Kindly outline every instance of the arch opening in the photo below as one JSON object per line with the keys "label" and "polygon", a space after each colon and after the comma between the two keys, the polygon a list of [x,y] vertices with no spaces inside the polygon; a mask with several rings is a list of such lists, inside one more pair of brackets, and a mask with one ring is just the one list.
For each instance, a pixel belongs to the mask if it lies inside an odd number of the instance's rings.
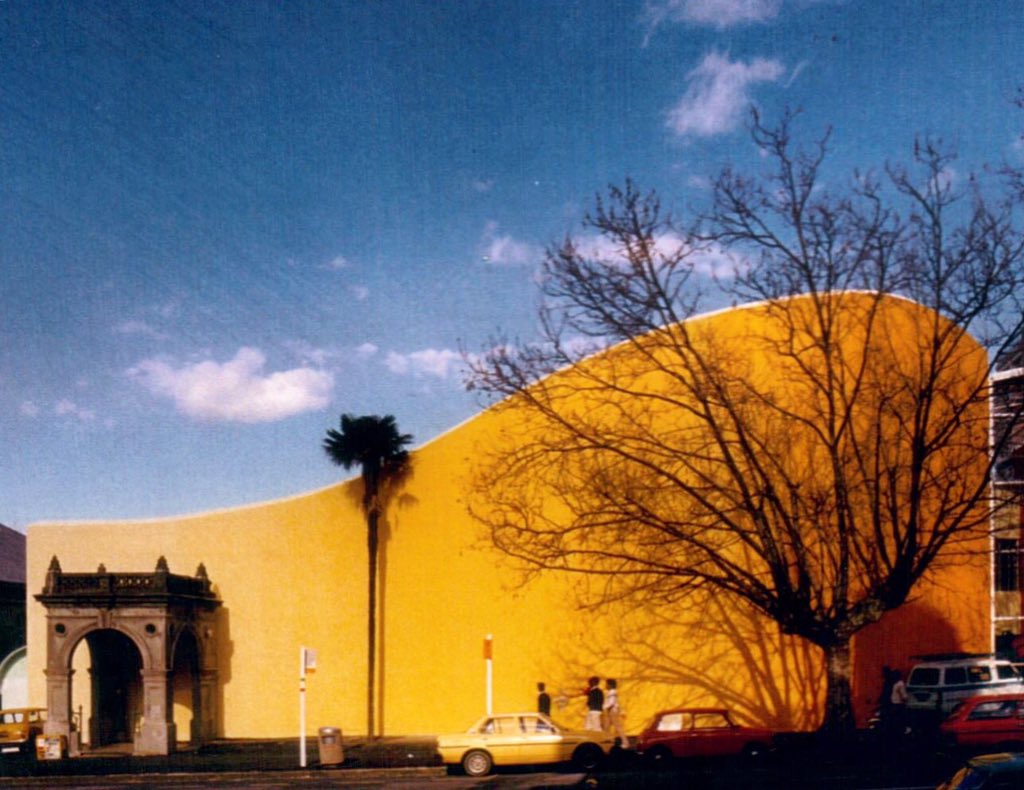
{"label": "arch opening", "polygon": [[114,629],[98,629],[87,634],[83,641],[88,650],[90,699],[87,728],[90,746],[95,747],[132,743],[143,713],[142,655],[132,640],[124,634]]}

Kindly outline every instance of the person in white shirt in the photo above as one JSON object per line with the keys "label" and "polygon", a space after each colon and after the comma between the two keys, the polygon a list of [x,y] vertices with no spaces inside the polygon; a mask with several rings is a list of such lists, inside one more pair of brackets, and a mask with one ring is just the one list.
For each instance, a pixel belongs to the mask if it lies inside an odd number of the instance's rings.
{"label": "person in white shirt", "polygon": [[624,729],[622,712],[618,696],[617,683],[616,679],[608,678],[606,682],[606,691],[604,705],[605,728],[616,736],[616,743],[621,746],[627,746],[628,743]]}

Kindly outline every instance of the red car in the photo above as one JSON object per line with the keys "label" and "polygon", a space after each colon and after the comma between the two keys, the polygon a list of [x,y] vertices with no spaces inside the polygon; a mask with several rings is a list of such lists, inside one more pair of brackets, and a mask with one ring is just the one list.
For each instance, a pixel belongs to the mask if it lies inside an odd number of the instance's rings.
{"label": "red car", "polygon": [[773,745],[774,733],[766,728],[741,726],[735,723],[726,709],[714,708],[679,708],[659,712],[639,736],[637,742],[637,750],[653,763],[675,758],[737,756],[755,757],[771,749]]}
{"label": "red car", "polygon": [[941,734],[946,742],[956,746],[967,747],[981,746],[986,747],[1013,747],[1019,750],[1024,742],[1024,693],[973,696],[959,705],[941,725]]}

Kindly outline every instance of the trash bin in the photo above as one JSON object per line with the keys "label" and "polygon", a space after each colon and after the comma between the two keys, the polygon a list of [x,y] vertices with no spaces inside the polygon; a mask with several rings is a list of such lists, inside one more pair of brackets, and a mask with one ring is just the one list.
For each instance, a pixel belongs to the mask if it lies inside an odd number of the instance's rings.
{"label": "trash bin", "polygon": [[319,761],[321,766],[337,766],[344,762],[344,754],[342,742],[342,734],[340,728],[334,727],[320,727],[318,733],[318,739]]}
{"label": "trash bin", "polygon": [[37,760],[58,760],[63,759],[67,753],[66,737],[62,735],[52,736],[40,735],[36,737],[36,756]]}

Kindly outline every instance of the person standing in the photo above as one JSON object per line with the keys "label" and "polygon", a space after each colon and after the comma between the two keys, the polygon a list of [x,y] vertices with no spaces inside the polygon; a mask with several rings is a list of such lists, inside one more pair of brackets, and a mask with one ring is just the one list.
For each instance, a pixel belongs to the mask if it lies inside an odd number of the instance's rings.
{"label": "person standing", "polygon": [[878,700],[877,713],[880,729],[887,730],[891,723],[892,692],[895,681],[893,674],[893,670],[886,664],[882,669],[882,676],[883,680],[882,687]]}
{"label": "person standing", "polygon": [[538,682],[537,685],[538,694],[537,699],[537,708],[538,712],[546,716],[550,716],[551,708],[551,697],[546,691],[546,685],[542,682]]}
{"label": "person standing", "polygon": [[606,728],[615,736],[617,745],[625,746],[627,742],[622,720],[622,716],[617,687],[617,680],[608,677],[606,681],[606,691],[604,703],[605,722]]}
{"label": "person standing", "polygon": [[599,677],[594,676],[588,679],[588,688],[586,692],[587,706],[587,711],[584,728],[585,730],[602,731],[602,723],[601,719],[604,706],[604,695],[600,687],[600,681]]}
{"label": "person standing", "polygon": [[907,735],[909,731],[907,715],[908,690],[899,670],[893,670],[892,674],[893,682],[890,701],[890,717],[893,725],[890,731],[897,736]]}

